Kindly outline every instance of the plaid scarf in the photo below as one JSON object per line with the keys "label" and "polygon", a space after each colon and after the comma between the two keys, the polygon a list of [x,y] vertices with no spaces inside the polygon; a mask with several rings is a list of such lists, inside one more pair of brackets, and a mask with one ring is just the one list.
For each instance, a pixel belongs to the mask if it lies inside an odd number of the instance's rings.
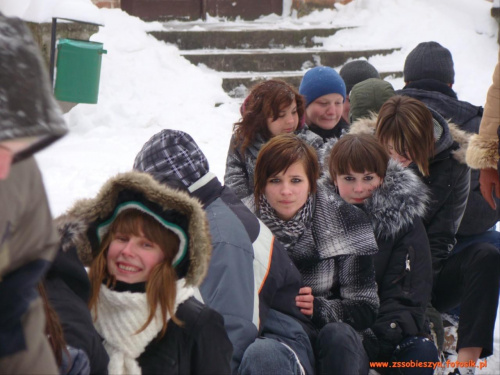
{"label": "plaid scarf", "polygon": [[312,194],[310,194],[305,204],[295,215],[292,219],[286,221],[281,219],[277,216],[276,212],[271,206],[264,195],[261,196],[260,201],[260,218],[268,227],[284,246],[288,250],[293,248],[306,229],[310,228],[312,221],[312,215],[314,204],[314,199]]}

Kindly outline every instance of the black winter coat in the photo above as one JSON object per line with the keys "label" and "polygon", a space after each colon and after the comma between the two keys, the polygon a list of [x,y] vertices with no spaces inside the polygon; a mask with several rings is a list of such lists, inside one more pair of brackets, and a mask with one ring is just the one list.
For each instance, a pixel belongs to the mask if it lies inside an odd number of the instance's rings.
{"label": "black winter coat", "polygon": [[429,169],[429,176],[425,177],[421,176],[422,179],[430,189],[430,203],[423,219],[429,241],[432,255],[434,275],[439,272],[456,242],[455,237],[465,211],[470,187],[470,169],[465,163],[463,146],[457,142],[468,142],[468,136],[453,125],[448,123],[443,117],[431,109],[436,125],[441,127],[442,133],[435,144],[435,156],[430,160]]}
{"label": "black winter coat", "polygon": [[[398,91],[399,94],[412,97],[421,101],[431,108],[435,110],[446,119],[457,125],[460,129],[470,133],[478,134],[480,123],[482,118],[483,108],[458,99],[455,92],[448,86],[440,81],[429,79],[424,79],[410,83],[402,90]],[[458,230],[457,235],[466,236],[482,233],[492,227],[500,218],[500,199],[496,199],[497,205],[497,209],[493,211],[480,192],[479,177],[479,170],[471,170],[470,187],[466,209]]]}
{"label": "black winter coat", "polygon": [[72,347],[84,350],[89,359],[91,374],[108,374],[107,368],[109,359],[101,338],[95,329],[87,304],[90,296],[90,283],[85,269],[79,260],[76,250],[73,246],[65,251],[59,250],[53,264],[46,275],[45,286],[50,304],[57,313],[60,320],[66,342]]}
{"label": "black winter coat", "polygon": [[421,218],[425,212],[428,201],[428,191],[417,175],[391,159],[384,182],[365,203],[362,207],[371,219],[380,252],[374,255],[374,261],[380,306],[376,321],[371,329],[377,337],[376,348],[367,348],[372,360],[388,361],[398,344],[406,337],[415,336],[427,331],[425,324],[425,309],[431,297],[432,283],[432,272],[431,257],[428,239]]}
{"label": "black winter coat", "polygon": [[152,341],[138,359],[143,374],[220,374],[231,374],[230,363],[232,352],[232,347],[226,335],[222,317],[218,313],[191,297],[178,307],[176,315],[184,324],[181,328],[170,319],[165,336],[161,339]]}

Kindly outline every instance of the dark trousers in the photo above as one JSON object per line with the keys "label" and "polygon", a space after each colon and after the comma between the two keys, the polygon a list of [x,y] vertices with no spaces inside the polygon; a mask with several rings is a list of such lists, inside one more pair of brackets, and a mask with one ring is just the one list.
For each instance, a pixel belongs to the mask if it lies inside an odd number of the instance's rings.
{"label": "dark trousers", "polygon": [[369,370],[369,360],[363,346],[362,341],[358,333],[348,324],[340,322],[326,324],[321,330],[316,341],[316,354],[317,374],[345,374],[356,375],[361,374],[366,375]]}
{"label": "dark trousers", "polygon": [[[398,344],[394,352],[390,361],[393,367],[384,374],[399,375],[431,375],[435,372],[433,367],[421,367],[417,366],[411,367],[412,362],[427,365],[439,361],[437,348],[433,342],[429,339],[424,337],[413,336],[411,337],[407,337]],[[406,365],[405,368],[401,366]],[[379,370],[376,367],[375,370]]]}
{"label": "dark trousers", "polygon": [[461,348],[472,347],[483,347],[481,358],[489,356],[493,353],[493,337],[499,296],[500,282],[500,251],[495,247],[486,243],[477,243],[464,248],[461,252],[451,255],[445,262],[435,281],[433,292],[432,304],[439,312],[445,312],[461,304],[459,320],[457,351]]}

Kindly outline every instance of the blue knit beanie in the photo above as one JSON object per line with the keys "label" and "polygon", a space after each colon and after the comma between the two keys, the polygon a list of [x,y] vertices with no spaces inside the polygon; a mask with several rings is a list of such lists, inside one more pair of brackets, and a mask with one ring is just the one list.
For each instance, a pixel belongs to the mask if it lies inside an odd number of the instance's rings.
{"label": "blue knit beanie", "polygon": [[340,94],[345,101],[346,93],[346,87],[344,81],[336,71],[330,67],[318,66],[306,72],[301,82],[299,89],[299,93],[305,97],[306,101],[306,107],[316,99],[322,96],[334,93]]}

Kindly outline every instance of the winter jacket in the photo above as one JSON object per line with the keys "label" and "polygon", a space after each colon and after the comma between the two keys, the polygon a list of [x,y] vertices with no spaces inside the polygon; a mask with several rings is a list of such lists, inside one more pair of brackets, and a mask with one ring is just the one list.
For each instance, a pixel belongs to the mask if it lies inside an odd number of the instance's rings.
{"label": "winter jacket", "polygon": [[[138,172],[129,172],[118,175],[107,182],[95,198],[78,201],[69,211],[57,220],[62,240],[62,250],[76,247],[80,259],[87,267],[99,250],[97,227],[108,220],[114,213],[116,207],[125,202],[134,201],[163,218],[181,227],[188,236],[188,256],[175,268],[179,278],[184,278],[187,287],[196,287],[201,283],[208,269],[211,251],[210,236],[206,217],[200,204],[185,193],[172,190],[160,184],[147,174]],[[230,373],[230,360],[232,353],[232,347],[223,326],[223,321],[218,313],[190,299],[178,306],[179,318],[185,319],[186,325],[182,327],[175,326],[173,322],[169,321],[166,334],[161,340],[152,340],[137,360],[143,372],[161,372],[182,374],[184,370],[202,373],[223,374]]]}
{"label": "winter jacket", "polygon": [[371,226],[365,214],[359,209],[347,203],[334,193],[334,186],[324,177],[319,182],[315,199],[311,223],[292,248],[288,248],[288,253],[301,273],[304,286],[311,286],[314,299],[314,304],[312,320],[318,329],[329,323],[341,321],[347,323],[360,332],[371,326],[375,319],[379,304],[372,257],[377,251],[377,247]]}
{"label": "winter jacket", "polygon": [[[434,276],[438,273],[456,242],[455,237],[465,210],[469,189],[470,171],[465,162],[465,153],[470,134],[459,129],[456,125],[449,123],[435,111],[431,109],[434,120],[435,130],[440,136],[435,142],[434,156],[430,159],[429,168],[430,173],[428,177],[424,177],[419,173],[414,164],[409,165],[428,187],[430,191],[430,202],[426,213],[423,219],[429,241],[433,264]],[[374,116],[369,119],[361,119],[351,125],[351,133],[365,132],[375,134],[376,117]]]}
{"label": "winter jacket", "polygon": [[[483,108],[476,106],[464,101],[460,101],[453,90],[447,85],[439,81],[430,79],[425,79],[413,82],[405,86],[404,90],[399,90],[398,94],[412,97],[421,101],[431,108],[438,112],[444,118],[457,125],[460,129],[470,133],[477,134],[483,113]],[[479,180],[479,171],[471,170],[470,190],[466,209],[459,228],[457,234],[463,236],[473,235],[482,233],[493,227],[500,218],[500,199],[497,199],[497,209],[493,210],[483,197],[480,191]]]}
{"label": "winter jacket", "polygon": [[367,199],[362,207],[371,219],[379,250],[374,256],[374,260],[380,307],[376,320],[371,328],[377,337],[378,348],[371,348],[368,353],[380,353],[371,360],[388,361],[399,343],[405,338],[418,335],[428,331],[424,323],[426,306],[430,302],[432,287],[432,265],[429,244],[424,226],[421,219],[424,215],[429,198],[427,188],[417,175],[391,159],[383,184],[375,190],[371,198]]}
{"label": "winter jacket", "polygon": [[[302,283],[301,276],[281,244],[274,237],[270,231],[234,194],[230,188],[222,186],[215,175],[210,172],[193,184],[190,193],[204,204],[211,231],[213,251],[209,270],[206,278],[199,288],[203,302],[223,315],[227,331],[234,348],[232,363],[233,372],[237,370],[245,350],[265,329],[266,335],[281,337],[279,341],[289,339],[288,345],[295,351],[308,374],[312,374],[314,361],[309,343],[304,341],[315,334],[310,322],[300,311],[294,302]],[[284,328],[283,321],[288,321],[287,326],[299,325],[297,330],[286,329],[288,336],[283,336],[281,331],[276,332],[277,325],[267,322],[269,314],[275,315],[282,314],[280,329]]]}
{"label": "winter jacket", "polygon": [[143,374],[229,374],[230,370],[228,360],[230,356],[230,342],[220,333],[224,333],[224,319],[217,313],[192,297],[178,307],[176,315],[183,324],[182,328],[170,320],[167,328],[166,335],[158,341],[154,340],[149,344],[138,359]]}
{"label": "winter jacket", "polygon": [[46,275],[44,283],[50,304],[58,314],[66,343],[76,349],[83,350],[87,355],[90,365],[90,373],[95,374],[106,374],[109,359],[99,335],[94,327],[88,306],[90,295],[90,283],[87,272],[78,258],[75,246],[64,251],[60,250]]}
{"label": "winter jacket", "polygon": [[[261,135],[257,135],[256,140],[246,149],[244,155],[236,145],[236,140],[233,135],[231,139],[226,161],[226,167],[224,179],[224,184],[232,189],[238,198],[243,199],[253,195],[255,166],[258,154],[261,148],[266,142]],[[314,148],[318,152],[318,156],[321,162],[329,150],[324,144],[323,140],[305,126],[294,133]]]}
{"label": "winter jacket", "polygon": [[14,154],[10,175],[0,182],[0,368],[7,373],[17,373],[48,372],[56,369],[54,360],[44,332],[45,324],[42,303],[36,288],[39,281],[45,273],[57,251],[57,238],[40,172],[32,154],[65,135],[67,128],[52,94],[51,88],[38,47],[24,22],[16,18],[7,18],[0,13],[0,108],[0,143],[22,139],[28,143],[24,149]]}
{"label": "winter jacket", "polygon": [[[479,133],[472,136],[467,150],[466,159],[468,164],[471,168],[478,169],[493,168],[499,170],[498,165],[500,162],[500,145],[499,145],[500,131],[500,50],[499,52],[498,62],[493,73],[493,82],[488,91],[483,117],[479,129]],[[497,208],[500,206],[497,200]]]}

